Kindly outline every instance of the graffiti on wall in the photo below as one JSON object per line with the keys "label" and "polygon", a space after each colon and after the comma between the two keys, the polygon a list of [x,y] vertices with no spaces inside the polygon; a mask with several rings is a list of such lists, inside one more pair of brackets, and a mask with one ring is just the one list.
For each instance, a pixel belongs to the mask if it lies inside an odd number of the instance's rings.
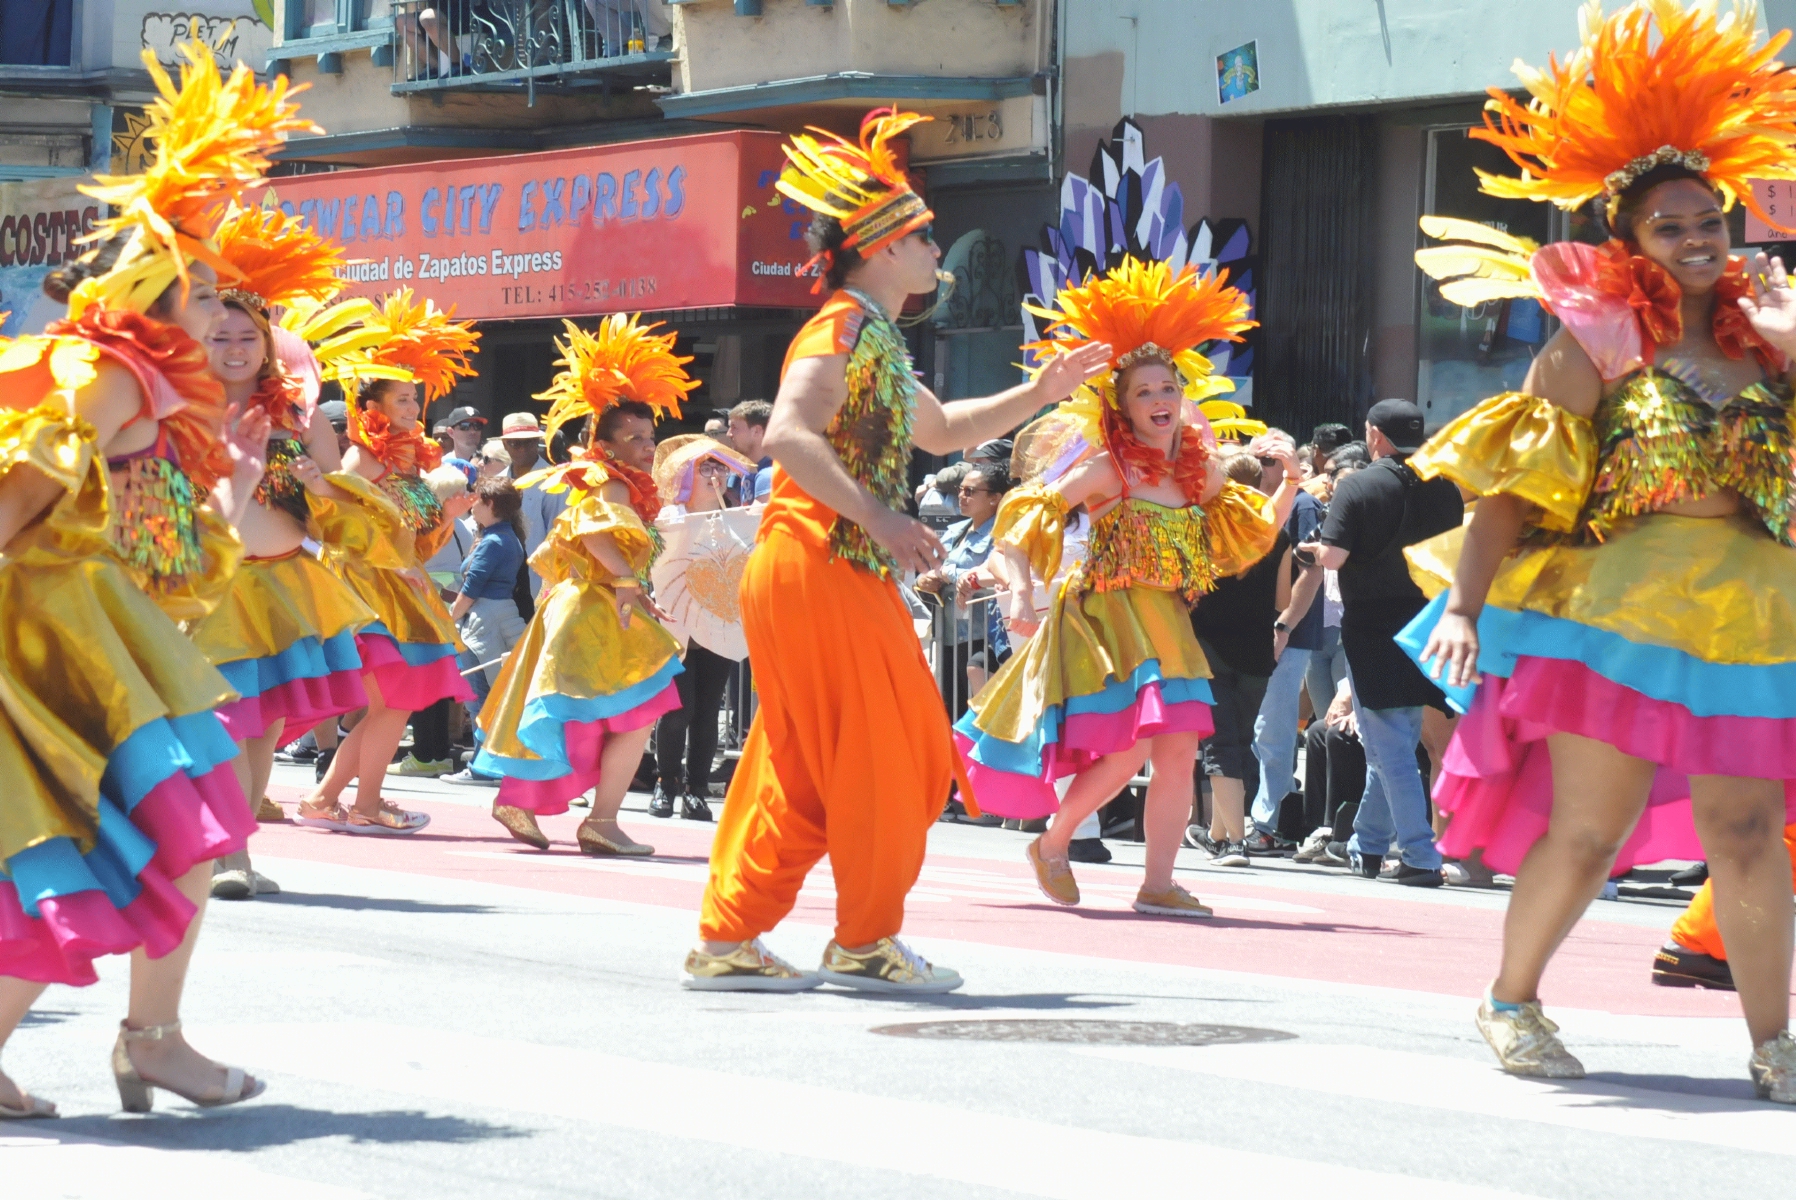
{"label": "graffiti on wall", "polygon": [[154,12],[144,15],[141,32],[142,47],[153,52],[164,67],[173,68],[183,61],[179,47],[197,38],[217,48],[221,64],[241,62],[260,72],[273,39],[271,25],[250,16],[223,16],[198,13],[176,13]]}

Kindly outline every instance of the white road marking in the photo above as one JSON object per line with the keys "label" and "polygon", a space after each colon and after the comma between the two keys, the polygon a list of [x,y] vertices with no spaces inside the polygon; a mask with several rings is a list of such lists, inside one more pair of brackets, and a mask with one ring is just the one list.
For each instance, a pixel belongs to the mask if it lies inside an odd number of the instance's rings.
{"label": "white road marking", "polygon": [[1608,1135],[1651,1138],[1796,1157],[1796,1114],[1783,1107],[1759,1102],[1641,1088],[1600,1080],[1555,1082],[1510,1077],[1488,1063],[1349,1045],[1325,1045],[1303,1042],[1205,1047],[1078,1047],[1074,1053],[1164,1069],[1173,1068],[1229,1079],[1274,1085],[1368,1101],[1547,1124]]}
{"label": "white road marking", "polygon": [[[503,1108],[668,1134],[667,1115],[701,1098],[728,1121],[685,1124],[679,1132],[695,1140],[753,1149],[1001,1189],[1024,1195],[1081,1200],[1094,1196],[1156,1194],[1190,1182],[1193,1163],[1226,1160],[1242,1178],[1276,1179],[1291,1194],[1377,1197],[1381,1200],[1512,1200],[1518,1193],[1184,1141],[1126,1135],[810,1085],[632,1059],[573,1048],[375,1023],[234,1025],[207,1029],[208,1048],[230,1060],[363,1089],[380,1089],[492,1113]],[[958,1129],[970,1136],[943,1136]]]}
{"label": "white road marking", "polygon": [[4,1195],[35,1200],[114,1200],[128,1196],[135,1200],[193,1200],[197,1196],[253,1197],[257,1200],[368,1200],[369,1192],[292,1179],[252,1169],[230,1155],[210,1152],[161,1150],[45,1131],[39,1134],[0,1137],[0,1161],[5,1178]]}

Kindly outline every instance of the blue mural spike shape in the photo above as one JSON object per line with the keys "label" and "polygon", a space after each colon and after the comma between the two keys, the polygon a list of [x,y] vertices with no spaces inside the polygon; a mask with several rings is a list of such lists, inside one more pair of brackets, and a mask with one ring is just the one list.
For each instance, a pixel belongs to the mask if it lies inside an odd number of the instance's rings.
{"label": "blue mural spike shape", "polygon": [[[1059,221],[1043,226],[1041,249],[1024,248],[1017,267],[1025,303],[1045,308],[1059,290],[1091,273],[1115,267],[1127,256],[1171,263],[1176,270],[1190,264],[1205,276],[1226,269],[1229,283],[1246,294],[1253,311],[1258,311],[1254,280],[1257,264],[1249,228],[1243,219],[1201,219],[1186,229],[1182,190],[1171,177],[1162,158],[1147,159],[1144,132],[1127,118],[1116,126],[1109,141],[1098,144],[1088,176],[1068,175],[1061,181]],[[1249,331],[1243,343],[1213,343],[1203,349],[1236,384],[1235,400],[1251,405],[1251,374],[1257,331]],[[1041,340],[1044,321],[1024,311],[1025,341]]]}

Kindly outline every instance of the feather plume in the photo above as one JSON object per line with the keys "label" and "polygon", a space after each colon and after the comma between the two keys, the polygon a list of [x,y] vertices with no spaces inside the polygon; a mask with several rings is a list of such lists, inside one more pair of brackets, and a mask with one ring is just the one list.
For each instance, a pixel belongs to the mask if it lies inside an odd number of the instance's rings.
{"label": "feather plume", "polygon": [[1602,195],[1614,196],[1655,165],[1677,162],[1700,174],[1722,194],[1726,208],[1738,197],[1755,215],[1775,225],[1752,194],[1750,179],[1796,179],[1796,77],[1776,57],[1792,35],[1785,29],[1758,46],[1756,2],[1734,0],[1727,13],[1718,15],[1715,1],[1637,0],[1604,19],[1599,0],[1591,0],[1580,13],[1581,45],[1562,62],[1551,56],[1544,70],[1517,62],[1513,69],[1531,95],[1525,106],[1497,88],[1486,105],[1485,127],[1469,134],[1500,147],[1523,172],[1518,179],[1478,171],[1485,192],[1499,197],[1544,200],[1570,210]]}
{"label": "feather plume", "polygon": [[229,264],[235,276],[230,289],[252,298],[260,308],[283,307],[302,301],[329,301],[346,286],[336,273],[345,263],[340,247],[281,210],[248,207],[232,209],[214,237],[219,257]]}
{"label": "feather plume", "polygon": [[933,214],[910,187],[892,143],[913,125],[933,118],[899,111],[896,107],[869,112],[861,124],[858,145],[818,127],[794,136],[784,148],[788,163],[775,185],[777,190],[808,209],[837,218],[849,236],[846,243],[869,255],[933,220]]}
{"label": "feather plume", "polygon": [[563,357],[556,364],[562,368],[547,390],[534,397],[551,403],[545,424],[545,438],[551,439],[564,424],[581,417],[596,416],[615,404],[629,399],[649,404],[658,418],[668,415],[678,416],[682,402],[698,385],[683,369],[693,358],[674,355],[675,333],[655,334],[658,324],[642,326],[639,314],[619,314],[604,317],[595,331],[587,332],[571,321],[564,322],[566,336],[555,341]]}
{"label": "feather plume", "polygon": [[111,272],[82,282],[71,297],[72,316],[95,302],[144,312],[171,282],[189,283],[188,262],[204,261],[228,279],[232,269],[206,245],[228,205],[261,179],[271,163],[270,153],[293,133],[322,133],[320,127],[300,117],[285,76],[268,85],[258,84],[249,68],[238,63],[227,80],[221,77],[212,48],[198,40],[180,47],[186,58],[178,87],[148,49],[142,55],[159,95],[145,110],[153,157],[142,174],[131,176],[100,175],[79,190],[110,205],[113,215],[99,221],[85,240],[130,239]]}
{"label": "feather plume", "polygon": [[1417,250],[1414,257],[1418,266],[1432,278],[1442,281],[1440,293],[1448,302],[1471,308],[1490,300],[1521,298],[1541,299],[1541,291],[1532,278],[1531,258],[1538,245],[1527,239],[1516,238],[1478,223],[1449,218],[1423,217],[1420,224],[1424,232],[1439,239],[1457,239],[1450,244]]}
{"label": "feather plume", "polygon": [[453,309],[445,313],[427,299],[414,303],[411,288],[401,288],[387,296],[380,306],[371,305],[358,328],[325,340],[337,342],[327,361],[322,343],[317,351],[323,368],[323,377],[342,383],[346,396],[352,399],[364,381],[383,379],[417,382],[425,409],[452,389],[457,379],[476,374],[468,360],[480,339],[471,322],[453,322]]}

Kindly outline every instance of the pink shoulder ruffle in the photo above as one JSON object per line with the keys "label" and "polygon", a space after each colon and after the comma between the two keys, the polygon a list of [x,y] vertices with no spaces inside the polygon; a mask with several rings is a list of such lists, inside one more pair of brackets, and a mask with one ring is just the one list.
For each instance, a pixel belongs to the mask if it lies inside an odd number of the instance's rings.
{"label": "pink shoulder ruffle", "polygon": [[1531,259],[1531,272],[1549,310],[1560,319],[1592,361],[1605,382],[1622,377],[1650,362],[1641,323],[1627,296],[1604,288],[1600,277],[1604,259],[1598,247],[1580,243],[1553,243],[1540,248]]}

